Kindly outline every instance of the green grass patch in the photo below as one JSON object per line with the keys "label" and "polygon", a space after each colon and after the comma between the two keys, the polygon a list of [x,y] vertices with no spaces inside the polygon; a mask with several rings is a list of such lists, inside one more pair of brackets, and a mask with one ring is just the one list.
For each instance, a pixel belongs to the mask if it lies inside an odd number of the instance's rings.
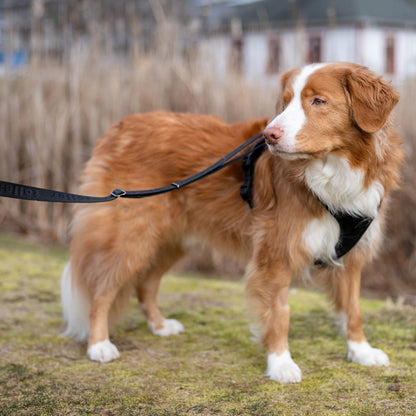
{"label": "green grass patch", "polygon": [[112,339],[121,352],[121,358],[113,363],[105,364],[90,362],[85,355],[86,346],[61,337],[60,274],[67,260],[67,252],[60,248],[30,244],[18,238],[0,235],[0,415],[341,415],[416,415],[416,308],[393,306],[379,300],[362,300],[364,328],[372,345],[383,349],[390,357],[391,365],[387,368],[366,368],[347,362],[345,341],[338,335],[330,306],[322,294],[296,289],[291,292],[291,323],[290,338],[292,355],[303,371],[303,382],[295,385],[280,385],[263,376],[266,361],[264,349],[250,340],[249,317],[245,303],[243,283],[186,276],[168,275],[163,279],[159,299],[167,317],[181,320],[187,331],[176,337],[162,338],[151,336],[133,298],[125,317],[114,329]]}

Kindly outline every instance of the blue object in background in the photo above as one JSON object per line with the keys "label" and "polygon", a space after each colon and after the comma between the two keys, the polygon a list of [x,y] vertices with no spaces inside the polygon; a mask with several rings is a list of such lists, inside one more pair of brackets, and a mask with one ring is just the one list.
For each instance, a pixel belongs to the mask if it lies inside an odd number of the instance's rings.
{"label": "blue object in background", "polygon": [[26,65],[28,61],[27,57],[27,53],[23,50],[19,50],[19,51],[14,52],[11,57],[10,66],[12,68],[20,68]]}
{"label": "blue object in background", "polygon": [[0,50],[0,66],[9,69],[18,69],[24,67],[29,62],[29,58],[28,53],[23,49],[9,53]]}

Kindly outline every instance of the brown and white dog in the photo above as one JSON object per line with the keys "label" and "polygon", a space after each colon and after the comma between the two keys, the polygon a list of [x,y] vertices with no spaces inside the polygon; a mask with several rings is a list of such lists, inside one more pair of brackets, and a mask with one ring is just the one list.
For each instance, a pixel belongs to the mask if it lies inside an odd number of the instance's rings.
{"label": "brown and white dog", "polygon": [[[399,97],[389,84],[365,68],[354,64],[333,63],[311,65],[285,73],[281,78],[282,100],[277,107],[280,112],[270,123],[262,119],[229,125],[212,116],[157,112],[126,117],[100,138],[83,174],[81,191],[86,194],[107,195],[114,187],[129,190],[156,188],[187,177],[205,168],[252,136],[263,131],[268,147],[256,163],[255,170],[253,210],[241,199],[239,191],[243,180],[242,163],[236,163],[210,177],[175,192],[139,200],[118,200],[107,204],[79,206],[75,213],[72,232],[71,259],[62,276],[62,295],[67,334],[80,340],[88,338],[88,355],[91,360],[106,362],[119,358],[119,352],[109,339],[108,323],[119,315],[130,294],[134,290],[152,332],[161,336],[175,335],[184,331],[182,324],[174,319],[164,319],[155,300],[161,277],[184,253],[191,238],[202,239],[246,264],[246,289],[262,328],[261,337],[268,354],[266,375],[282,383],[300,382],[302,372],[291,357],[288,345],[289,315],[289,286],[293,277],[308,271],[323,281],[338,312],[343,317],[348,349],[348,359],[361,365],[380,366],[389,365],[387,354],[368,345],[362,329],[359,300],[361,269],[379,245],[390,190],[397,187],[402,156],[401,143],[393,129],[390,114]],[[335,247],[340,237],[340,226],[330,211],[372,218],[372,223],[357,245],[341,259],[335,260]],[[316,260],[324,261],[324,265],[315,265]]]}

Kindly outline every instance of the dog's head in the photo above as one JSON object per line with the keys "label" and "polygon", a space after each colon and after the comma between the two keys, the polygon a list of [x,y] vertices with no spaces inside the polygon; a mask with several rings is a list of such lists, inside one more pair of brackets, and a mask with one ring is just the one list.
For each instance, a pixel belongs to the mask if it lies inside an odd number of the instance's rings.
{"label": "dog's head", "polygon": [[355,64],[341,63],[332,63],[328,64],[314,64],[287,72],[281,76],[282,111],[269,123],[264,132],[269,149],[272,153],[288,159],[305,159],[323,157],[334,151],[350,147],[357,141],[364,140],[383,127],[388,117],[398,100],[398,95],[388,83],[364,67]]}

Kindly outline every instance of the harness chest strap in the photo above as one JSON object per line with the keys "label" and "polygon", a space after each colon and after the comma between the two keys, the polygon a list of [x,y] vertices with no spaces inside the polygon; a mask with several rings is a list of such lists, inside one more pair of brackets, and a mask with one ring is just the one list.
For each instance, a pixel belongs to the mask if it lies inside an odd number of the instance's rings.
{"label": "harness chest strap", "polygon": [[[373,218],[366,216],[353,216],[347,213],[338,211],[332,212],[324,202],[317,198],[318,200],[328,211],[335,219],[339,225],[340,229],[340,236],[335,248],[336,257],[331,260],[336,261],[348,253],[360,240],[373,221]],[[245,157],[243,161],[244,181],[240,189],[240,195],[249,205],[252,210],[253,207],[253,190],[255,165],[258,159],[263,153],[267,146],[264,140],[255,144]],[[314,263],[316,265],[322,265],[329,262],[317,259]]]}
{"label": "harness chest strap", "polygon": [[[363,216],[355,216],[342,212],[333,212],[321,201],[321,203],[335,219],[338,223],[340,228],[340,236],[335,248],[336,257],[335,261],[339,259],[349,252],[358,243],[373,221],[373,217]],[[317,260],[313,264],[318,265],[325,264],[325,261]]]}

